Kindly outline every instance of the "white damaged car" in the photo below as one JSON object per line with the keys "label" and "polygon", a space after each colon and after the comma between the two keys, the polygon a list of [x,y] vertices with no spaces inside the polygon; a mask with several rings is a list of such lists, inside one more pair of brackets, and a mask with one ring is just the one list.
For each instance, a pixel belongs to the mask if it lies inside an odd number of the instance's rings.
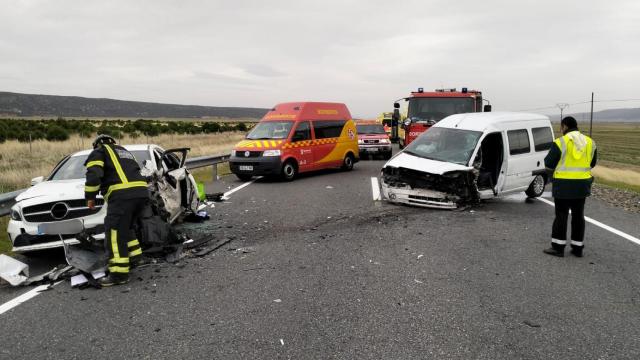
{"label": "white damaged car", "polygon": [[508,112],[458,114],[447,117],[430,128],[384,165],[380,180],[383,198],[391,202],[433,208],[454,209],[460,206],[516,192],[525,192],[528,197],[537,197],[543,194],[548,178],[544,165],[544,159],[553,142],[553,132],[549,119],[545,115]]}
{"label": "white damaged car", "polygon": [[[46,178],[42,176],[32,179],[32,186],[16,198],[16,204],[12,207],[7,231],[12,242],[14,252],[25,252],[64,246],[59,236],[38,234],[38,224],[74,219],[83,219],[85,229],[93,229],[94,233],[99,234],[104,232],[103,224],[106,213],[106,206],[102,197],[98,196],[95,210],[88,209],[84,198],[85,170],[84,162],[92,150],[85,150],[67,156],[60,161]],[[151,200],[166,221],[172,223],[191,212],[197,212],[199,201],[195,179],[184,166],[188,148],[165,150],[155,144],[123,146],[132,153],[140,165],[142,174],[148,178]],[[74,234],[61,234],[67,244],[77,243]]]}

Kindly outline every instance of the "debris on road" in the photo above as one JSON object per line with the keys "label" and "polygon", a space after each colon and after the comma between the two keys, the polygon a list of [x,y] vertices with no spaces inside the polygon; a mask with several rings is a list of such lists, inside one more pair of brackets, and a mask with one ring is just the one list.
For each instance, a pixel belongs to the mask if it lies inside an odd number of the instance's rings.
{"label": "debris on road", "polygon": [[280,299],[274,299],[276,300],[272,300],[277,303],[281,303],[283,301]]}
{"label": "debris on road", "polygon": [[[89,284],[90,281],[85,274],[80,273],[80,274],[71,277],[70,281],[71,283],[71,287],[73,288],[78,287],[82,287],[82,285]],[[105,272],[103,271],[95,271],[90,274],[94,281],[98,279],[106,276]]]}
{"label": "debris on road", "polygon": [[418,255],[417,259],[419,259],[423,257],[425,255],[421,254],[419,255]]}
{"label": "debris on road", "polygon": [[21,284],[27,280],[29,276],[29,270],[28,265],[23,263],[4,254],[0,254],[0,277],[6,281],[13,286],[16,286]]}

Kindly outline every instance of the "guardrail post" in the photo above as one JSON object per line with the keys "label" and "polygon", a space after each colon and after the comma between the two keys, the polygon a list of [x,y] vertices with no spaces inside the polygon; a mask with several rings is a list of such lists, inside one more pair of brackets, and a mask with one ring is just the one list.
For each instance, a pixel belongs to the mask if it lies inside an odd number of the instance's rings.
{"label": "guardrail post", "polygon": [[218,172],[218,168],[217,170],[218,164],[216,163],[214,163],[212,167],[212,181],[214,182],[218,180],[217,176]]}

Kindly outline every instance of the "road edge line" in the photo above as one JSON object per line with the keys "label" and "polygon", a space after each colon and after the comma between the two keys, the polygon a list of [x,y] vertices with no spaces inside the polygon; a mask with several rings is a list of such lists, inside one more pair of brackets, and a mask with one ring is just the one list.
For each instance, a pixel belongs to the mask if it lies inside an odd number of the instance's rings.
{"label": "road edge line", "polygon": [[49,288],[50,286],[54,286],[60,283],[60,281],[54,284],[41,285],[27,292],[22,294],[15,298],[6,302],[6,303],[0,305],[0,315],[33,298]]}
{"label": "road edge line", "polygon": [[378,201],[381,200],[380,188],[379,185],[378,178],[376,177],[371,177],[372,195],[374,201]]}
{"label": "road edge line", "polygon": [[[640,246],[640,239],[621,231],[603,223],[589,217],[585,216],[585,221],[597,226],[612,233],[624,238]],[[552,206],[555,207],[555,204],[551,201],[540,197],[535,199]]]}
{"label": "road edge line", "polygon": [[254,182],[262,177],[261,176],[254,179],[244,183],[240,185],[235,188],[223,193],[223,198],[226,198],[235,192],[240,190],[248,186]]}

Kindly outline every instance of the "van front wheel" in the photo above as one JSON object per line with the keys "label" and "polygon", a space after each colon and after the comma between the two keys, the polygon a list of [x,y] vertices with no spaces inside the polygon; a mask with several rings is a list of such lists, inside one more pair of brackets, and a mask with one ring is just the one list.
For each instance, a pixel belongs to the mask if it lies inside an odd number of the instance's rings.
{"label": "van front wheel", "polygon": [[530,198],[540,197],[543,193],[545,188],[545,180],[543,176],[541,175],[536,175],[529,187],[525,192],[526,195]]}
{"label": "van front wheel", "polygon": [[343,161],[342,170],[347,171],[351,171],[353,168],[355,161],[353,155],[350,153],[346,155]]}
{"label": "van front wheel", "polygon": [[294,162],[290,160],[286,161],[282,168],[281,173],[281,178],[285,181],[292,181],[295,177],[297,174],[297,168]]}

